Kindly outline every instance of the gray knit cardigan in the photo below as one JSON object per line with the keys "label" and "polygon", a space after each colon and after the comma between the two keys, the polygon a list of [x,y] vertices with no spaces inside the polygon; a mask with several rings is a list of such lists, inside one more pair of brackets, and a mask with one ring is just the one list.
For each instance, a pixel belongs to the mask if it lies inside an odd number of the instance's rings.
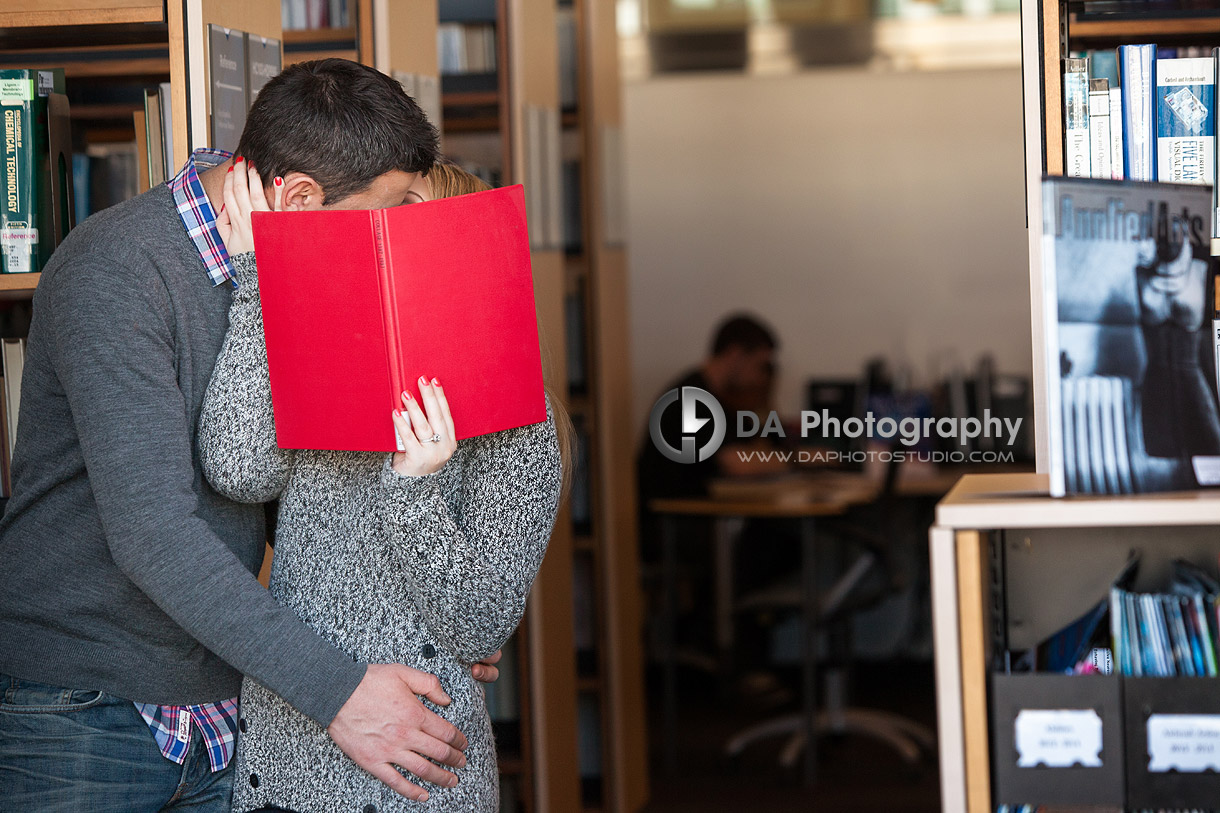
{"label": "gray knit cardigan", "polygon": [[555,520],[560,490],[560,463],[556,433],[549,403],[546,422],[460,441],[452,458],[434,474],[409,478],[393,471],[389,453],[282,450],[276,446],[261,311],[253,252],[232,257],[239,284],[230,308],[230,326],[203,404],[198,441],[205,474],[216,490],[241,503],[281,499],[270,585],[274,597],[359,662],[403,663],[437,675],[453,703],[443,709],[427,704],[468,737],[467,763],[455,788],[442,788],[406,775],[431,794],[423,805],[400,796],[352,762],[318,724],[248,677],[242,687],[233,805],[241,813],[270,804],[302,813],[386,813],[390,811],[497,811],[498,777],[494,744],[482,686],[471,677],[470,665],[500,649],[518,624]]}

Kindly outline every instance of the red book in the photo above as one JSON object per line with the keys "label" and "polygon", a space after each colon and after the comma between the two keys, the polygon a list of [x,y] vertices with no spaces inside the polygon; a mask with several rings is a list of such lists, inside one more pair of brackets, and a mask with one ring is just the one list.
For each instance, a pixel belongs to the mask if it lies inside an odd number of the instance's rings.
{"label": "red book", "polygon": [[280,448],[392,452],[398,447],[390,411],[402,408],[401,391],[419,398],[418,377],[438,378],[449,402],[458,440],[545,420],[545,402],[523,192],[520,185],[382,210],[331,210],[300,212],[254,212],[253,224],[277,438]]}

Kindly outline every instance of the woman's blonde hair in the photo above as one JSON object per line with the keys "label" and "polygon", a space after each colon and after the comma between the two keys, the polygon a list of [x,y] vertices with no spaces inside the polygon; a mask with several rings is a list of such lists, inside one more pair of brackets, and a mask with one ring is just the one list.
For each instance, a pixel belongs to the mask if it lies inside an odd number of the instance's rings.
{"label": "woman's blonde hair", "polygon": [[[444,198],[490,190],[492,186],[477,176],[448,161],[439,161],[429,170],[427,177],[433,199]],[[547,385],[546,392],[550,403],[556,429],[560,453],[562,477],[561,484],[561,504],[570,490],[575,461],[574,427],[563,400]],[[550,358],[543,338],[544,354]]]}

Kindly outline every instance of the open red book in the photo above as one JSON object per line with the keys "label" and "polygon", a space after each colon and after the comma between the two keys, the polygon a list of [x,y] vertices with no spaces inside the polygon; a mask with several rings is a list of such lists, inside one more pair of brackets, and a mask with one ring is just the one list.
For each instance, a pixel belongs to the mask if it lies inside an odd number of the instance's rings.
{"label": "open red book", "polygon": [[418,377],[438,378],[449,402],[458,440],[545,420],[545,404],[523,192],[520,185],[382,210],[254,212],[253,224],[277,438],[280,448],[392,452],[398,447],[390,411],[402,408],[401,391],[419,397]]}

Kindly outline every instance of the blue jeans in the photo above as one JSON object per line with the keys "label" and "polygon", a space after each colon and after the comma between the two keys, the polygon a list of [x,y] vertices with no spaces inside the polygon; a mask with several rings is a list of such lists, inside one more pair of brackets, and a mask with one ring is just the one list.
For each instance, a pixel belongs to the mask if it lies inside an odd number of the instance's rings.
{"label": "blue jeans", "polygon": [[231,813],[232,766],[212,774],[200,732],[192,730],[192,742],[183,766],[163,757],[149,728],[131,701],[98,691],[60,688],[0,674],[0,804],[7,813],[157,813],[161,811],[189,811],[193,813]]}

